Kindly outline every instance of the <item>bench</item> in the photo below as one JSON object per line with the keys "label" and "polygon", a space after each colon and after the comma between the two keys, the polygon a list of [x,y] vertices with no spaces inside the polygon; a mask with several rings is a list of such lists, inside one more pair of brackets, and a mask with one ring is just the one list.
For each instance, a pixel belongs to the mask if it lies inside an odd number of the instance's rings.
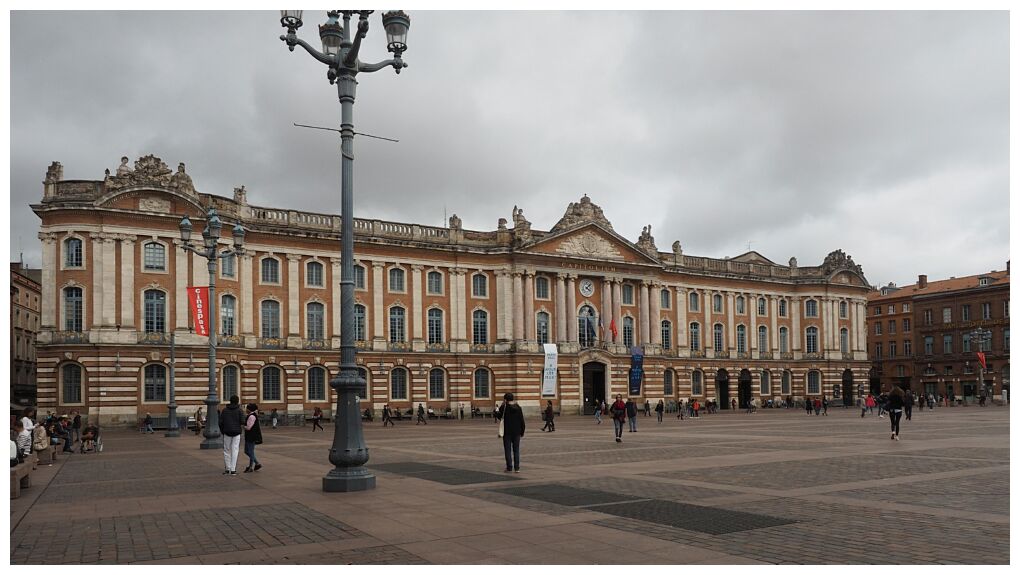
{"label": "bench", "polygon": [[35,466],[36,459],[34,454],[30,454],[23,462],[11,468],[11,499],[20,497],[21,489],[31,487],[31,472]]}
{"label": "bench", "polygon": [[473,408],[471,414],[471,418],[480,417],[484,418],[487,417],[492,417],[493,412],[491,408],[486,409],[478,408]]}

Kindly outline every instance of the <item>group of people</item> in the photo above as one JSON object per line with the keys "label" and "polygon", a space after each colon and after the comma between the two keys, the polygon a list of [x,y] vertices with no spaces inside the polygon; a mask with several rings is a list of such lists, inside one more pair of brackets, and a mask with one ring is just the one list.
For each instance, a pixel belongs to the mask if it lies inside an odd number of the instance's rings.
{"label": "group of people", "polygon": [[89,422],[82,427],[83,420],[79,412],[74,411],[69,415],[56,416],[50,411],[45,418],[38,418],[36,409],[29,407],[23,409],[20,419],[12,415],[11,430],[11,466],[22,462],[34,452],[38,454],[53,445],[59,445],[63,442],[63,453],[73,453],[75,444],[79,444],[80,452],[84,453],[96,449],[95,442],[99,434],[98,426]]}
{"label": "group of people", "polygon": [[238,395],[233,395],[230,399],[230,403],[224,407],[220,414],[219,422],[223,439],[224,475],[237,475],[236,467],[242,434],[244,438],[244,452],[249,460],[248,466],[244,469],[245,473],[255,472],[263,468],[256,457],[256,446],[263,442],[257,404],[248,403],[242,413]]}

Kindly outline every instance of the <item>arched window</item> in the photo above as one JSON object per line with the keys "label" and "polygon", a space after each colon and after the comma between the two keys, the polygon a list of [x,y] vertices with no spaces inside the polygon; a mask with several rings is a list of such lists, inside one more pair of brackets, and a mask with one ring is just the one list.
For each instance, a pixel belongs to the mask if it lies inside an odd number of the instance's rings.
{"label": "arched window", "polygon": [[165,248],[162,244],[155,242],[146,242],[143,247],[143,267],[145,271],[166,271],[166,261]]}
{"label": "arched window", "polygon": [[845,319],[848,315],[848,305],[846,301],[839,301],[839,317]]}
{"label": "arched window", "polygon": [[769,396],[771,393],[771,376],[770,372],[766,370],[761,373],[760,388],[760,395],[763,397]]}
{"label": "arched window", "polygon": [[268,402],[276,402],[281,401],[281,369],[275,366],[266,366],[262,372],[262,400]]}
{"label": "arched window", "polygon": [[266,257],[261,260],[261,283],[274,284],[280,284],[279,261],[272,257]]}
{"label": "arched window", "polygon": [[715,294],[713,297],[713,311],[717,313],[723,313],[723,300],[721,295]]}
{"label": "arched window", "polygon": [[737,340],[736,343],[738,353],[746,353],[747,348],[746,333],[746,327],[743,325],[737,325],[736,328],[736,336]]}
{"label": "arched window", "polygon": [[812,326],[807,328],[805,332],[805,353],[818,353],[818,329]]}
{"label": "arched window", "polygon": [[306,322],[307,338],[310,340],[316,340],[320,341],[324,339],[324,325],[325,311],[324,304],[316,302],[309,302],[306,307]]}
{"label": "arched window", "polygon": [[546,276],[535,276],[535,298],[547,300],[550,299],[549,280]]}
{"label": "arched window", "polygon": [[79,287],[68,287],[63,289],[64,295],[64,325],[65,331],[74,332],[83,332],[83,290]]}
{"label": "arched window", "polygon": [[236,395],[240,398],[239,387],[239,368],[235,365],[225,365],[222,371],[222,398],[224,402],[229,402],[230,397]]}
{"label": "arched window", "polygon": [[438,368],[434,368],[429,371],[429,400],[441,400],[445,398],[445,373],[443,369]]}
{"label": "arched window", "polygon": [[666,320],[661,320],[661,344],[663,349],[672,349],[672,326],[670,321]]}
{"label": "arched window", "polygon": [[82,403],[82,369],[80,365],[68,363],[61,368],[61,376],[62,404],[78,404]]}
{"label": "arched window", "polygon": [[443,343],[443,310],[436,308],[428,309],[427,317],[428,344],[439,344]]}
{"label": "arched window", "polygon": [[163,291],[157,290],[146,290],[143,295],[144,305],[143,311],[144,315],[144,331],[147,333],[165,333],[166,303],[166,295]]}
{"label": "arched window", "polygon": [[779,347],[781,353],[789,353],[789,341],[788,330],[785,326],[779,328]]}
{"label": "arched window", "polygon": [[279,302],[272,300],[265,300],[261,302],[261,336],[264,338],[280,338],[280,306]]}
{"label": "arched window", "polygon": [[666,397],[672,397],[674,394],[674,372],[670,369],[664,370],[663,389],[663,395]]}
{"label": "arched window", "polygon": [[472,276],[472,296],[478,298],[483,298],[487,297],[487,276],[483,274],[479,273]]}
{"label": "arched window", "polygon": [[736,301],[736,313],[741,314],[745,314],[745,300],[743,296],[737,296]]}
{"label": "arched window", "polygon": [[536,324],[536,337],[538,344],[543,345],[549,342],[549,329],[550,315],[545,312],[538,312]]}
{"label": "arched window", "polygon": [[788,313],[787,308],[788,305],[786,299],[781,299],[778,303],[778,311],[780,317],[787,317]]}
{"label": "arched window", "polygon": [[389,271],[389,292],[405,292],[405,273],[403,269],[397,268],[391,268]]}
{"label": "arched window", "polygon": [[166,367],[160,364],[150,364],[144,367],[143,402],[166,402]]}
{"label": "arched window", "polygon": [[366,309],[364,305],[356,304],[354,307],[354,332],[356,341],[364,341],[366,338]]}
{"label": "arched window", "polygon": [[427,293],[430,295],[443,295],[443,287],[442,274],[437,271],[430,271],[427,275]]}
{"label": "arched window", "polygon": [[699,370],[696,370],[691,373],[692,385],[691,396],[702,396],[704,392],[703,387],[703,372]]}
{"label": "arched window", "polygon": [[805,317],[818,317],[818,304],[816,300],[812,299],[808,299],[805,303]]}
{"label": "arched window", "polygon": [[395,368],[390,372],[391,388],[391,399],[396,400],[407,400],[407,385],[408,381],[406,368]]}
{"label": "arched window", "polygon": [[724,349],[723,328],[722,324],[716,323],[713,327],[713,343],[715,351],[720,351]]}
{"label": "arched window", "polygon": [[625,282],[622,286],[622,301],[623,305],[634,305],[634,285]]}
{"label": "arched window", "polygon": [[583,305],[579,311],[577,320],[578,324],[578,341],[582,347],[590,347],[594,345],[597,333],[595,311],[591,306]]}
{"label": "arched window", "polygon": [[784,370],[781,377],[781,393],[783,396],[787,396],[791,394],[791,388],[792,376],[790,371]]}
{"label": "arched window", "polygon": [[757,316],[767,316],[767,303],[765,298],[759,297],[757,301]]}
{"label": "arched window", "polygon": [[307,371],[308,385],[308,401],[326,401],[326,370],[318,366],[313,366]]}
{"label": "arched window", "polygon": [[79,268],[83,266],[83,244],[80,238],[67,238],[64,242],[65,267],[70,268]]}
{"label": "arched window", "polygon": [[671,305],[671,295],[669,289],[662,289],[660,292],[660,307],[663,309],[670,309]]}
{"label": "arched window", "polygon": [[[359,377],[366,382],[366,398],[371,397],[371,387],[370,374],[366,368],[359,367],[357,371]],[[329,400],[332,401],[332,396]]]}
{"label": "arched window", "polygon": [[487,345],[488,339],[488,315],[486,311],[482,310],[475,310],[472,315],[472,327],[473,337],[472,341],[474,345]]}
{"label": "arched window", "polygon": [[220,324],[221,328],[220,333],[225,336],[234,336],[236,331],[235,319],[236,299],[231,295],[224,295],[221,299],[221,305],[220,309],[221,315],[221,319]]}
{"label": "arched window", "polygon": [[840,347],[841,353],[845,354],[848,353],[849,347],[849,333],[847,328],[840,328]]}
{"label": "arched window", "polygon": [[810,395],[817,395],[821,393],[821,373],[813,370],[808,372],[807,379],[807,393]]}
{"label": "arched window", "polygon": [[474,371],[474,399],[488,399],[491,394],[491,378],[490,373],[487,369],[479,368]]}
{"label": "arched window", "polygon": [[390,307],[389,318],[389,341],[392,343],[400,343],[405,342],[405,309],[398,306]]}
{"label": "arched window", "polygon": [[765,353],[769,351],[768,338],[767,328],[764,326],[758,326],[758,349],[760,353]]}
{"label": "arched window", "polygon": [[366,271],[364,266],[358,265],[354,265],[353,268],[354,284],[356,289],[362,290],[366,289]]}
{"label": "arched window", "polygon": [[320,262],[314,261],[309,261],[306,265],[306,282],[309,287],[324,287],[324,271],[323,266]]}
{"label": "arched window", "polygon": [[690,292],[688,297],[689,301],[689,311],[699,311],[699,294],[695,291]]}
{"label": "arched window", "polygon": [[689,346],[691,351],[699,351],[701,348],[701,343],[700,324],[696,322],[692,322],[689,326],[690,338],[690,342]]}
{"label": "arched window", "polygon": [[622,326],[623,342],[625,346],[629,348],[634,346],[634,321],[632,317],[626,316],[622,319]]}

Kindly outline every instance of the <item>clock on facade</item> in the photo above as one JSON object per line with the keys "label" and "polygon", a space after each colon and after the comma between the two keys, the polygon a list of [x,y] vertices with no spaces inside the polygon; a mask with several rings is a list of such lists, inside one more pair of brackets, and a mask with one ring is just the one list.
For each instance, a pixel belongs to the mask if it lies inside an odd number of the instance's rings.
{"label": "clock on facade", "polygon": [[590,297],[594,294],[595,288],[594,282],[589,279],[584,279],[580,281],[579,286],[580,293],[585,297]]}

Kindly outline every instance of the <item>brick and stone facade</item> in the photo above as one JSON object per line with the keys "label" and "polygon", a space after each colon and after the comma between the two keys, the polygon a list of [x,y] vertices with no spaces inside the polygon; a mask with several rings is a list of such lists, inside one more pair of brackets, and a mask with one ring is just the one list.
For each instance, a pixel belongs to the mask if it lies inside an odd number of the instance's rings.
{"label": "brick and stone facade", "polygon": [[[648,226],[635,243],[616,232],[599,207],[583,196],[550,231],[534,230],[520,208],[491,230],[466,230],[454,215],[446,228],[355,218],[359,363],[369,383],[365,402],[378,412],[385,403],[404,410],[423,402],[437,411],[491,407],[506,390],[516,393],[526,411],[536,413],[541,402],[542,342],[558,344],[559,376],[553,403],[564,413],[580,413],[598,398],[626,393],[631,345],[645,352],[642,399],[732,399],[851,395],[868,377],[865,306],[869,288],[860,267],[838,249],[817,266],[779,265],[752,251],[728,260],[686,255],[677,241],[670,252],[660,252]],[[207,285],[206,261],[180,248],[178,222],[186,214],[200,232],[209,206],[217,210],[227,229],[237,221],[247,230],[246,253],[217,276],[217,298],[232,298],[231,323],[218,312],[218,370],[221,395],[225,380],[236,377],[240,398],[293,414],[331,406],[332,390],[322,384],[337,373],[339,354],[339,216],[250,205],[243,186],[230,198],[197,192],[182,163],[175,174],[158,158],[146,156],[99,181],[64,181],[59,162],[47,172],[42,202],[32,207],[40,218],[43,261],[39,404],[49,410],[79,409],[106,422],[134,422],[140,412],[165,413],[165,378],[171,330],[177,338],[176,397],[180,414],[194,410],[207,393],[207,338],[193,334],[184,290],[190,285]]]}
{"label": "brick and stone facade", "polygon": [[11,370],[11,405],[32,406],[36,404],[36,339],[40,326],[41,284],[41,270],[24,268],[23,263],[10,263],[10,293],[11,297],[10,320]]}

